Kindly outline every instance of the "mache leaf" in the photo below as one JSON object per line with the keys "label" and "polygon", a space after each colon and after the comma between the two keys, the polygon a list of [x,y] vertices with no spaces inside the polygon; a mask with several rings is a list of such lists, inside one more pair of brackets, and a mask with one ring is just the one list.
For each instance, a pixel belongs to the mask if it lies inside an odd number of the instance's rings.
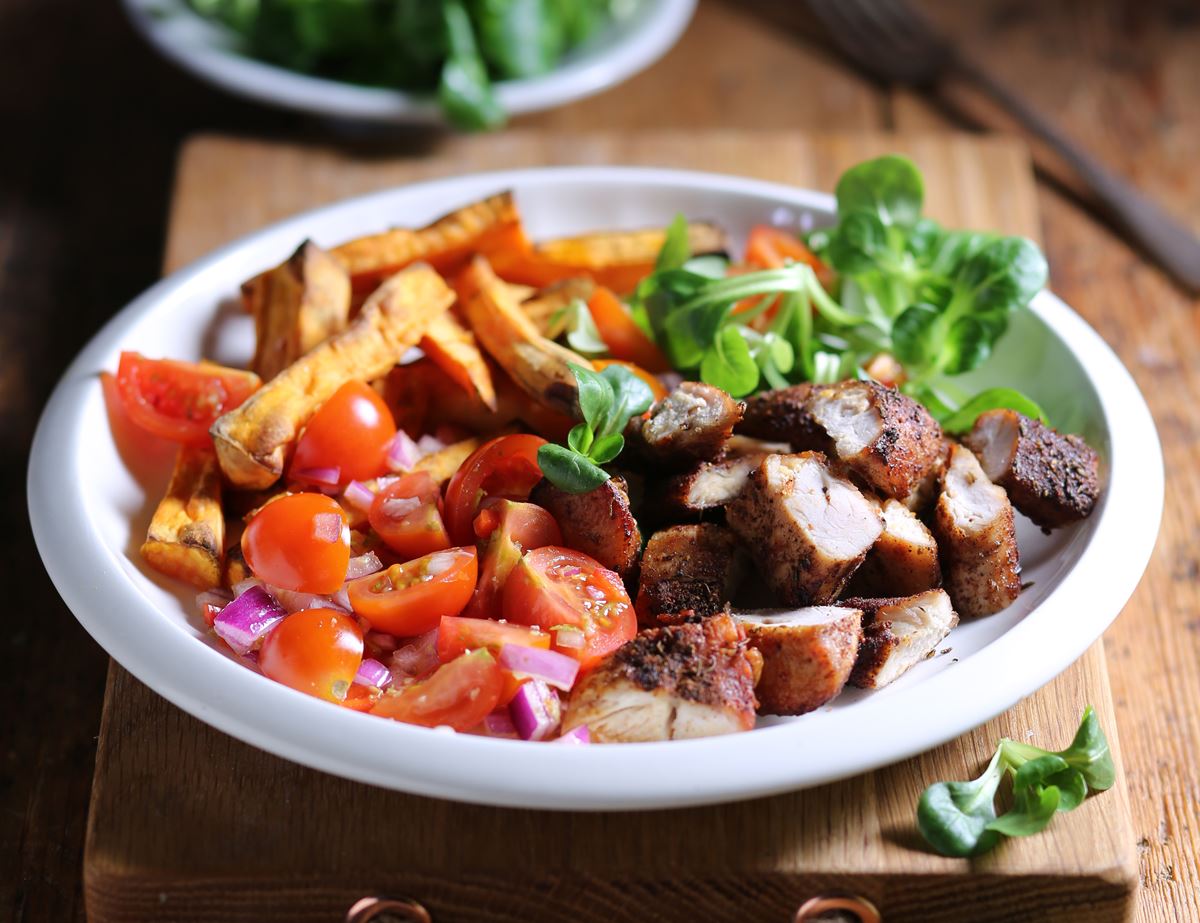
{"label": "mache leaf", "polygon": [[844,172],[836,187],[836,196],[839,217],[858,211],[868,211],[876,214],[884,226],[912,227],[919,219],[923,205],[924,189],[922,175],[910,159],[897,155],[887,155],[857,165]]}
{"label": "mache leaf", "polygon": [[609,479],[610,475],[586,457],[560,445],[550,443],[540,446],[537,455],[538,465],[545,477],[559,488],[569,493],[584,493],[599,486]]}

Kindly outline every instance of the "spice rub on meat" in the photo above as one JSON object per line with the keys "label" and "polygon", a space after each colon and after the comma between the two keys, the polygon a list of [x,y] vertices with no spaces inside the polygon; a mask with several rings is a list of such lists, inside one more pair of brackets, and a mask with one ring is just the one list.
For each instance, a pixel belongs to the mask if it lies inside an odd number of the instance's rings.
{"label": "spice rub on meat", "polygon": [[989,615],[1009,606],[1021,592],[1019,556],[1016,539],[1013,508],[1004,490],[989,481],[971,450],[955,444],[951,450],[949,464],[942,478],[942,485],[935,509],[934,529],[941,555],[945,587],[957,612],[965,618]]}
{"label": "spice rub on meat", "polygon": [[907,596],[940,586],[942,578],[936,541],[927,526],[900,501],[888,499],[880,507],[883,531],[861,566],[853,575],[847,587],[847,594],[858,596]]}
{"label": "spice rub on meat", "polygon": [[745,562],[736,536],[725,527],[712,523],[678,525],[655,532],[647,544],[641,560],[639,589],[635,605],[641,625],[656,626],[658,615],[673,615],[689,611],[698,616],[712,616],[722,611],[729,601],[744,571]]}
{"label": "spice rub on meat", "polygon": [[563,718],[563,733],[586,724],[594,743],[650,741],[701,737],[750,730],[755,724],[754,667],[746,648],[745,632],[730,616],[722,614],[705,620],[643,631],[580,679],[572,691]]}
{"label": "spice rub on meat", "polygon": [[827,451],[831,443],[825,431],[813,416],[807,403],[816,386],[806,382],[787,387],[763,392],[747,400],[743,418],[737,428],[737,433],[760,439],[788,442],[793,451]]}
{"label": "spice rub on meat", "polygon": [[975,454],[988,478],[1005,489],[1013,505],[1037,524],[1048,530],[1090,516],[1099,496],[1099,456],[1078,436],[1062,434],[1036,420],[1007,409],[995,409],[980,415],[964,442]]}
{"label": "spice rub on meat", "polygon": [[843,605],[855,607],[863,611],[863,637],[849,682],[856,687],[878,689],[888,685],[917,663],[933,655],[937,647],[959,621],[948,594],[940,588],[905,597],[874,599],[851,598],[842,601]]}
{"label": "spice rub on meat", "polygon": [[725,508],[727,523],[754,551],[755,563],[783,605],[821,605],[833,602],[883,531],[879,512],[854,484],[833,474],[825,456],[814,451],[793,455],[768,455],[753,473],[741,494]]}
{"label": "spice rub on meat", "polygon": [[645,459],[659,466],[677,469],[698,461],[710,461],[720,455],[742,415],[744,405],[719,388],[699,382],[683,382],[652,407],[648,417],[633,419],[626,433],[629,446]]}
{"label": "spice rub on meat", "polygon": [[545,480],[540,481],[530,496],[530,500],[548,510],[560,526],[565,545],[592,557],[604,567],[614,571],[623,578],[632,573],[638,562],[641,538],[637,522],[632,512],[627,485],[623,477],[613,476],[593,490],[577,494],[569,493]]}

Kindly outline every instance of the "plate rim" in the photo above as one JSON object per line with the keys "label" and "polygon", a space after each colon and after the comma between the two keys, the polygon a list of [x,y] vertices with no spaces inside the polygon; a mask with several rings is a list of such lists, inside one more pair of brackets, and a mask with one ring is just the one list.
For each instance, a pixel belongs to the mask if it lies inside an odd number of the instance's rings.
{"label": "plate rim", "polygon": [[[828,211],[833,197],[812,190],[719,173],[652,168],[606,167],[550,167],[473,173],[383,189],[301,213],[239,238],[159,281],[119,312],[92,338],[64,373],[41,416],[32,446],[27,484],[30,519],[40,556],[59,593],[82,626],[133,675],[189,714],[247,743],[315,769],[409,793],[498,806],[570,810],[640,810],[736,801],[819,785],[889,765],[952,739],[998,715],[1060,674],[1094,642],[1122,609],[1143,575],[1157,538],[1164,500],[1163,460],[1154,421],[1136,384],[1114,352],[1082,318],[1048,290],[1038,294],[1030,308],[1068,343],[1097,394],[1112,446],[1108,489],[1097,527],[1076,563],[1038,607],[994,641],[962,661],[993,688],[986,707],[952,694],[963,668],[945,670],[893,695],[866,698],[855,706],[860,726],[871,728],[870,756],[820,753],[819,768],[799,775],[791,760],[812,759],[811,749],[848,746],[821,715],[735,737],[586,748],[539,748],[536,774],[529,771],[530,744],[416,728],[337,708],[266,680],[163,619],[125,576],[88,517],[80,527],[83,485],[61,475],[73,465],[83,389],[95,387],[99,360],[117,348],[128,329],[154,310],[166,310],[230,258],[344,210],[353,211],[390,198],[445,189],[448,201],[484,187],[521,189],[558,183],[671,186],[685,190],[772,197],[782,205]],[[937,731],[885,720],[885,712],[940,715]],[[1061,643],[1049,652],[1033,642],[1034,631],[1054,618]],[[128,608],[148,610],[135,639],[119,629]],[[686,771],[689,784],[681,787],[669,771],[646,779],[646,760]],[[482,760],[498,771],[482,781],[471,770]],[[528,775],[555,780],[555,786],[535,791]],[[1009,655],[1022,658],[1021,674],[1005,669]],[[383,749],[403,765],[377,766]],[[595,779],[633,780],[596,789]],[[329,753],[334,736],[343,749]]]}

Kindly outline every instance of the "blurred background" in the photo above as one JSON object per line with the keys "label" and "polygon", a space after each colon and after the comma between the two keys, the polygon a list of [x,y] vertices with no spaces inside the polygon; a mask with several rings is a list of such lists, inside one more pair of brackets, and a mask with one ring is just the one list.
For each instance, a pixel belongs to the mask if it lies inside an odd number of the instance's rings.
{"label": "blurred background", "polygon": [[[179,144],[190,135],[214,132],[327,145],[371,156],[420,150],[435,158],[444,128],[369,126],[262,105],[213,87],[164,59],[136,32],[117,0],[0,0],[0,472],[10,486],[4,493],[8,609],[0,656],[0,742],[0,918],[55,921],[83,919],[78,871],[107,658],[84,634],[49,585],[29,536],[23,486],[28,447],[39,412],[62,369],[107,318],[159,277],[168,207]],[[921,0],[917,4],[962,59],[989,72],[1065,133],[1195,231],[1200,223],[1200,4],[1190,0]],[[1015,123],[970,81],[945,80],[932,87],[911,87],[865,72],[844,56],[844,42],[800,0],[701,0],[686,33],[661,59],[614,89],[546,112],[514,116],[505,130],[556,129],[569,131],[715,128],[840,132],[867,129],[1000,130]],[[1055,290],[1072,304],[1089,304],[1088,317],[1111,342],[1121,333],[1104,319],[1136,311],[1147,334],[1121,352],[1145,391],[1178,374],[1171,337],[1196,335],[1195,301],[1122,237],[1076,175],[1035,144],[1044,238]],[[1170,678],[1187,651],[1165,637],[1143,638],[1127,618],[1106,637],[1110,661],[1118,664],[1140,645],[1155,645],[1156,676],[1111,670],[1124,750],[1131,751],[1152,734],[1135,716],[1148,700],[1171,695]],[[1166,902],[1179,897],[1182,861],[1196,866],[1165,819],[1140,842],[1146,888]],[[1148,759],[1128,766],[1133,801],[1160,805],[1163,790],[1195,790],[1183,759],[1161,768]],[[1193,426],[1158,415],[1165,444],[1182,451],[1197,441]],[[1193,545],[1162,563],[1163,572],[1196,581],[1200,567]],[[1157,320],[1174,310],[1175,331]]]}

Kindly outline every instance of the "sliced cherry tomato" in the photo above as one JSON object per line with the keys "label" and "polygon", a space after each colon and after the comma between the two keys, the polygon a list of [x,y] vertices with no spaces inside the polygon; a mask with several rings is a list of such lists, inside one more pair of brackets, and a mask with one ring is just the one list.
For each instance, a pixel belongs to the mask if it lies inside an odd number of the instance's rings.
{"label": "sliced cherry tomato", "polygon": [[352,480],[366,480],[381,474],[386,470],[386,458],[389,445],[396,434],[396,426],[390,410],[373,388],[363,382],[351,381],[344,384],[326,400],[308,421],[295,449],[290,468],[291,475],[303,477],[304,470],[336,468],[339,472],[339,482],[344,484]]}
{"label": "sliced cherry tomato", "polygon": [[484,541],[478,586],[464,614],[479,619],[497,618],[501,609],[500,595],[505,582],[525,551],[546,546],[562,544],[561,532],[551,513],[534,504],[503,500],[491,505],[481,511],[475,522],[475,532]]}
{"label": "sliced cherry tomato", "polygon": [[551,635],[536,628],[488,619],[456,617],[448,616],[441,619],[438,631],[437,648],[439,658],[443,663],[452,660],[469,650],[487,649],[497,656],[504,643],[548,650],[551,644]]}
{"label": "sliced cherry tomato", "polygon": [[452,546],[439,510],[440,488],[429,473],[422,471],[402,476],[376,495],[371,505],[368,516],[371,527],[389,548],[407,561]]}
{"label": "sliced cherry tomato", "polygon": [[367,620],[373,629],[404,637],[411,637],[437,628],[442,617],[457,615],[467,604],[474,590],[477,576],[477,553],[473,546],[439,551],[350,582],[348,586],[349,599],[354,612]]}
{"label": "sliced cherry tomato", "polygon": [[815,270],[823,270],[824,266],[821,262],[798,237],[794,232],[765,225],[758,225],[753,228],[747,242],[745,262],[757,268],[767,269],[783,267],[788,260],[809,265]]}
{"label": "sliced cherry tomato", "polygon": [[553,649],[579,660],[586,670],[605,655],[633,638],[637,631],[636,614],[620,577],[583,553],[560,547],[548,546],[526,553],[506,582],[503,595],[503,612],[510,622],[539,627],[548,631],[564,625],[580,628],[585,634],[582,648],[561,647],[556,642]]}
{"label": "sliced cherry tomato", "polygon": [[201,444],[209,439],[209,428],[220,415],[238,406],[259,387],[260,381],[254,373],[226,368],[210,363],[194,363],[171,360],[146,358],[135,352],[122,352],[117,373],[118,391],[129,417],[142,428],[161,437],[190,444]]}
{"label": "sliced cherry tomato", "polygon": [[405,687],[386,691],[370,713],[404,722],[428,727],[449,726],[459,731],[466,731],[478,725],[497,705],[504,685],[503,672],[492,655],[487,650],[478,650],[461,656],[439,668],[430,678]]}
{"label": "sliced cherry tomato", "polygon": [[671,371],[671,365],[654,341],[639,327],[626,307],[610,289],[601,286],[596,288],[588,302],[588,308],[602,340],[614,358],[633,363],[653,373]]}
{"label": "sliced cherry tomato", "polygon": [[349,709],[362,712],[369,712],[380,699],[381,693],[379,689],[354,682],[349,688],[346,697],[340,704]]}
{"label": "sliced cherry tomato", "polygon": [[352,617],[333,609],[312,608],[300,611],[288,616],[267,635],[259,654],[259,666],[263,674],[276,681],[313,696],[335,702],[344,701],[361,663],[363,651],[363,636],[360,627]]}
{"label": "sliced cherry tomato", "polygon": [[659,378],[634,363],[613,359],[593,359],[593,365],[598,372],[606,367],[613,365],[623,366],[647,384],[653,395],[656,402],[668,396],[668,391]]}
{"label": "sliced cherry tomato", "polygon": [[267,583],[293,591],[326,595],[337,592],[344,583],[350,555],[350,530],[343,510],[333,499],[316,493],[296,493],[269,502],[258,511],[247,525],[241,540],[242,553],[252,572]]}
{"label": "sliced cherry tomato", "polygon": [[468,457],[451,479],[446,489],[444,518],[451,539],[460,544],[467,544],[476,540],[472,525],[484,499],[490,496],[524,501],[543,476],[537,463],[537,450],[546,442],[541,437],[525,434],[515,434],[496,438],[486,443]]}

